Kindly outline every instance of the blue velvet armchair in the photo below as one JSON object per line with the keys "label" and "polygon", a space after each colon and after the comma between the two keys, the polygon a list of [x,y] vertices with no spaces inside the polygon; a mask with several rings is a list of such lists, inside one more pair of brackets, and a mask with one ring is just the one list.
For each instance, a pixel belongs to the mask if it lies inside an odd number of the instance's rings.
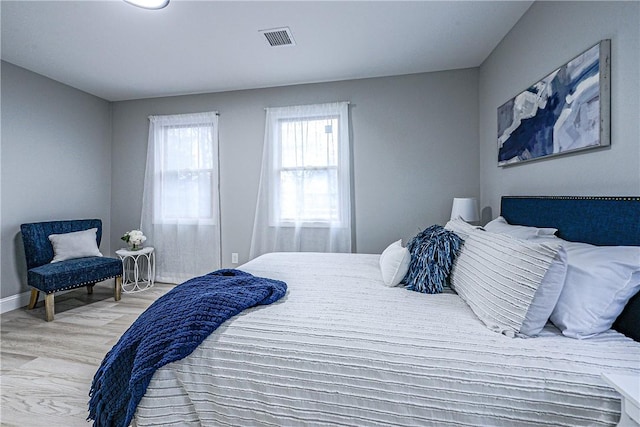
{"label": "blue velvet armchair", "polygon": [[54,257],[54,249],[48,237],[52,234],[61,234],[97,228],[96,239],[99,247],[102,233],[102,223],[100,219],[85,219],[81,220],[56,221],[21,224],[21,230],[28,270],[27,275],[27,284],[32,287],[30,302],[28,308],[33,309],[37,303],[40,291],[45,292],[45,312],[47,321],[52,321],[54,317],[54,292],[87,286],[88,293],[92,293],[95,283],[115,277],[114,296],[115,301],[120,300],[121,292],[122,264],[120,260],[114,258],[94,256],[72,259],[51,263]]}

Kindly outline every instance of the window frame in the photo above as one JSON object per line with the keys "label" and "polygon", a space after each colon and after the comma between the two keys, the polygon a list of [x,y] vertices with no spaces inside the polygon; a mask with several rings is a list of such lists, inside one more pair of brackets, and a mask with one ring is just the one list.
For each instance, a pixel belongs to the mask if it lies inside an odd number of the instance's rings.
{"label": "window frame", "polygon": [[[215,122],[194,119],[190,121],[182,121],[178,123],[166,123],[160,124],[161,141],[155,145],[156,165],[163,165],[156,168],[154,182],[154,199],[153,224],[207,225],[216,226],[219,221],[216,214],[216,207],[218,202],[216,194],[219,181],[219,159],[217,135],[218,128]],[[165,190],[168,175],[179,175],[184,172],[200,176],[209,172],[212,192],[210,196],[210,208],[212,214],[208,217],[164,217],[164,205],[166,207]],[[201,128],[206,127],[211,128],[213,142],[211,168],[166,169],[166,160],[170,154],[168,149],[169,139],[168,133],[170,129],[181,128]]]}
{"label": "window frame", "polygon": [[[348,116],[338,107],[327,109],[327,104],[318,104],[299,107],[284,107],[271,109],[271,116],[268,125],[270,129],[270,138],[268,142],[271,152],[269,159],[272,185],[270,189],[269,202],[269,226],[274,227],[332,228],[344,228],[349,227],[351,222],[350,209],[342,209],[349,202],[350,186],[350,153],[348,129]],[[326,171],[336,170],[338,199],[338,219],[312,219],[306,220],[282,218],[280,210],[280,204],[281,172],[286,171],[311,171],[320,170]],[[315,120],[337,120],[337,160],[335,165],[319,166],[299,166],[289,167],[282,166],[282,150],[281,125],[285,122],[298,122]]]}

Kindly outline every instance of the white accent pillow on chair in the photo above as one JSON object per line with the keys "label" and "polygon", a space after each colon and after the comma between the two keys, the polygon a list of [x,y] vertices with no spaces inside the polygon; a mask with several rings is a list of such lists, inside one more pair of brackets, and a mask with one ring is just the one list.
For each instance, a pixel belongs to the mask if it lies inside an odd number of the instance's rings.
{"label": "white accent pillow on chair", "polygon": [[86,230],[61,234],[53,234],[48,236],[53,247],[54,257],[51,263],[72,259],[86,257],[103,256],[97,245],[97,228],[94,228]]}

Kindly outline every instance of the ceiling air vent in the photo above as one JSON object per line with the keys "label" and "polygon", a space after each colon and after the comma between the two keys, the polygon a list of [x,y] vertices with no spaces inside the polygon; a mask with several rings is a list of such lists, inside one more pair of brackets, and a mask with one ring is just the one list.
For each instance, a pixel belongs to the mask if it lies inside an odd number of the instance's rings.
{"label": "ceiling air vent", "polygon": [[287,46],[291,46],[295,45],[294,39],[290,29],[287,27],[272,29],[264,30],[259,30],[265,37],[270,46],[274,47]]}

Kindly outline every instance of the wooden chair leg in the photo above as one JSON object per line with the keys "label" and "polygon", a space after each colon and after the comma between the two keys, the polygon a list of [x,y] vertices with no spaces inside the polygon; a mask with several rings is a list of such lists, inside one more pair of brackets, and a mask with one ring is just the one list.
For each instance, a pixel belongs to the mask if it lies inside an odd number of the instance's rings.
{"label": "wooden chair leg", "polygon": [[39,295],[39,290],[35,289],[32,289],[31,292],[30,303],[29,301],[28,309],[34,309],[37,303]]}
{"label": "wooden chair leg", "polygon": [[89,295],[93,294],[93,289],[94,285],[87,285],[87,292]]}
{"label": "wooden chair leg", "polygon": [[45,295],[45,307],[46,321],[53,321],[54,317],[54,293],[50,293]]}
{"label": "wooden chair leg", "polygon": [[121,298],[121,294],[122,288],[121,290],[122,281],[122,277],[116,277],[115,279],[114,292],[114,297],[115,301],[119,301]]}

